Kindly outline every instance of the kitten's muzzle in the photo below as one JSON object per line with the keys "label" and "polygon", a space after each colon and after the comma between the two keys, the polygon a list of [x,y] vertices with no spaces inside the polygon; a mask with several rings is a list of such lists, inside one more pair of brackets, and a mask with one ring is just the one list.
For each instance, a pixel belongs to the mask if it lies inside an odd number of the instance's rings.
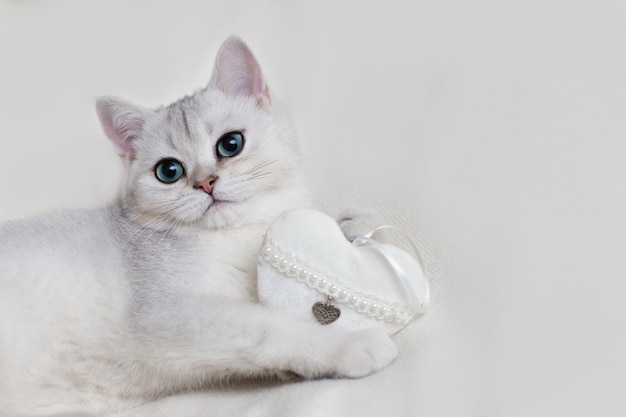
{"label": "kitten's muzzle", "polygon": [[198,182],[194,185],[195,190],[196,189],[200,189],[204,190],[207,194],[212,194],[213,188],[214,183],[217,181],[218,177],[216,176],[210,176]]}

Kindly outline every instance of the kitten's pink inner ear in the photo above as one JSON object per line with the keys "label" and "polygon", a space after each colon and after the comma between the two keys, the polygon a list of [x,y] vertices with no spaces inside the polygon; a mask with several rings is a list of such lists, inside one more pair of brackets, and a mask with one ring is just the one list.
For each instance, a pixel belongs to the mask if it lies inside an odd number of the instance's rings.
{"label": "kitten's pink inner ear", "polygon": [[115,146],[121,157],[129,160],[134,158],[134,151],[132,142],[141,134],[147,111],[124,100],[113,97],[103,97],[98,99],[96,105],[97,113],[104,131],[107,136]]}
{"label": "kitten's pink inner ear", "polygon": [[210,85],[214,86],[229,95],[236,96],[244,96],[257,97],[258,101],[260,105],[267,105],[271,104],[269,90],[265,82],[260,66],[252,53],[245,43],[236,37],[230,37],[223,43],[217,56]]}

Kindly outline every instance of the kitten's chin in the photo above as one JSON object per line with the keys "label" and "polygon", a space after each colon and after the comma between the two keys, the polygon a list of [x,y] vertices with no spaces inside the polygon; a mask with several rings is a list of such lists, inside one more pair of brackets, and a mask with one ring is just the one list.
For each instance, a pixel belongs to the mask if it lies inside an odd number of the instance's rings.
{"label": "kitten's chin", "polygon": [[255,224],[268,224],[285,209],[281,204],[269,204],[269,201],[265,204],[261,204],[253,199],[243,200],[238,202],[217,200],[213,201],[204,214],[201,221],[206,228],[210,230],[217,230],[234,229]]}
{"label": "kitten's chin", "polygon": [[207,208],[203,214],[204,217],[208,217],[216,215],[223,215],[224,211],[228,210],[228,206],[234,204],[233,202],[218,200],[214,200]]}
{"label": "kitten's chin", "polygon": [[208,229],[211,230],[230,229],[240,227],[246,224],[246,221],[245,217],[240,215],[239,204],[234,202],[218,200],[214,200],[207,208],[199,222]]}
{"label": "kitten's chin", "polygon": [[201,221],[205,227],[211,230],[228,229],[233,229],[250,225],[268,225],[285,210],[297,207],[306,207],[311,206],[310,195],[306,189],[298,187],[283,189],[268,193],[260,193],[240,201],[214,200],[203,215]]}

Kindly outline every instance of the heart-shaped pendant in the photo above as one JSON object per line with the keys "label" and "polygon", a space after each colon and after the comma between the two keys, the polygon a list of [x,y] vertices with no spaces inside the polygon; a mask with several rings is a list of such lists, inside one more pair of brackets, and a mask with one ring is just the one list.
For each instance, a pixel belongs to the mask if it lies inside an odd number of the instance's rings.
{"label": "heart-shaped pendant", "polygon": [[324,325],[329,324],[337,320],[340,316],[341,310],[335,306],[330,304],[332,297],[328,297],[327,303],[317,302],[313,305],[312,310],[313,314],[317,320],[319,322]]}

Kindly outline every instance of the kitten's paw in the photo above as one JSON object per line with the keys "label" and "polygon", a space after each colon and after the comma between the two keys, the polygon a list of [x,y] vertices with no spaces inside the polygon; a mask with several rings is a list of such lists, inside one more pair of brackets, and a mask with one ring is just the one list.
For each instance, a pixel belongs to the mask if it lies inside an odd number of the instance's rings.
{"label": "kitten's paw", "polygon": [[340,347],[336,357],[336,368],[335,377],[358,378],[366,376],[382,369],[391,363],[397,356],[398,352],[396,346],[384,331],[377,329],[371,329],[363,331],[347,334],[348,339],[346,344]]}
{"label": "kitten's paw", "polygon": [[342,211],[339,215],[337,221],[344,234],[349,241],[353,241],[357,237],[361,236],[373,230],[384,223],[383,218],[377,210],[370,208],[352,208]]}

